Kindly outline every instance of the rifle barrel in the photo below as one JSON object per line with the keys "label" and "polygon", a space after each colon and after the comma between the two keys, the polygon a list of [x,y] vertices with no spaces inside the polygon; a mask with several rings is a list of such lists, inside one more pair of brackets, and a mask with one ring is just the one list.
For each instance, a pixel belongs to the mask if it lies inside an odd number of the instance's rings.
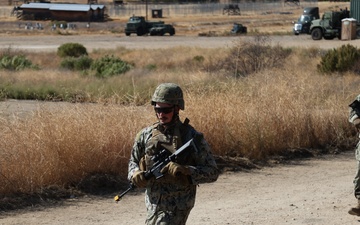
{"label": "rifle barrel", "polygon": [[119,195],[114,197],[116,198],[115,201],[120,201],[122,197],[135,188],[135,187],[136,186],[131,183],[128,189],[127,189]]}

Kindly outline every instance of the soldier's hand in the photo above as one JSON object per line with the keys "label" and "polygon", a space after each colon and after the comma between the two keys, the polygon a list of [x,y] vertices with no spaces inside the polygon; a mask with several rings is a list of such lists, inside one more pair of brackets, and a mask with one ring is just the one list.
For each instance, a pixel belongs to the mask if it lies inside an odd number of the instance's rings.
{"label": "soldier's hand", "polygon": [[174,162],[169,162],[160,172],[164,174],[166,173],[170,174],[170,175],[175,177],[180,174],[186,175],[190,175],[191,173],[190,169],[186,166],[184,166]]}
{"label": "soldier's hand", "polygon": [[144,171],[138,170],[139,171],[135,171],[131,179],[131,181],[135,186],[139,188],[143,188],[146,187],[147,183],[147,179],[146,181],[144,174]]}

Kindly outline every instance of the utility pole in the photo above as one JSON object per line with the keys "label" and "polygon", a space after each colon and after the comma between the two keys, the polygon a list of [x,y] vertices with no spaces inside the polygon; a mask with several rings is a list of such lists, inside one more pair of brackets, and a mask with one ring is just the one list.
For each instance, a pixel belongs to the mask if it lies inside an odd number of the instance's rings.
{"label": "utility pole", "polygon": [[148,19],[148,0],[146,0],[146,22]]}

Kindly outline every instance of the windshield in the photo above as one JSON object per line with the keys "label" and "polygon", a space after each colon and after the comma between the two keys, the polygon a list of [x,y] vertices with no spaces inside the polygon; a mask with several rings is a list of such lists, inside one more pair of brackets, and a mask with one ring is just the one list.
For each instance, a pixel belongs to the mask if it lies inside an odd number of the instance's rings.
{"label": "windshield", "polygon": [[298,22],[310,22],[311,20],[309,16],[307,15],[302,15],[298,20]]}
{"label": "windshield", "polygon": [[130,17],[129,20],[129,22],[141,22],[140,18],[136,17]]}

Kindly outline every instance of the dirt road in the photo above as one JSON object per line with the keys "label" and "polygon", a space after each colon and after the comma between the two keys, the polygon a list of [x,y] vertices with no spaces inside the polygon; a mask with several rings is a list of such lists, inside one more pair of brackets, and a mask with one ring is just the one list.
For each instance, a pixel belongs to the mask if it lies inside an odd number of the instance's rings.
{"label": "dirt road", "polygon": [[[352,190],[352,180],[355,168],[355,162],[352,151],[338,155],[328,156],[302,161],[296,161],[290,164],[248,172],[229,172],[221,175],[216,183],[201,185],[198,189],[197,201],[188,221],[189,225],[271,225],[289,224],[328,225],[360,224],[359,218],[347,214],[347,210],[355,203]],[[63,225],[67,224],[86,225],[98,224],[111,225],[119,224],[124,225],[144,224],[145,212],[144,193],[126,195],[121,202],[117,204],[113,201],[113,195],[102,198],[89,196],[84,198],[68,200],[60,206],[0,215],[0,225],[38,225],[42,224]]]}
{"label": "dirt road", "polygon": [[[211,37],[189,36],[164,36],[160,37],[156,36],[131,36],[129,37],[117,35],[84,35],[78,36],[75,35],[71,36],[4,36],[0,38],[0,49],[8,49],[9,47],[14,49],[34,51],[56,51],[61,44],[72,42],[79,43],[85,46],[90,52],[95,49],[115,49],[118,47],[123,47],[131,49],[151,49],[166,48],[178,46],[213,48],[224,47],[231,46],[237,39],[248,40],[253,40],[254,36],[241,36]],[[280,44],[284,47],[297,47],[306,48],[317,47],[325,49],[332,49],[345,44],[350,44],[359,48],[360,48],[360,39],[352,40],[348,41],[335,39],[333,40],[327,40],[313,41],[309,35],[301,35],[297,36],[293,35],[286,35],[282,36],[272,36],[271,39],[273,44]]]}

